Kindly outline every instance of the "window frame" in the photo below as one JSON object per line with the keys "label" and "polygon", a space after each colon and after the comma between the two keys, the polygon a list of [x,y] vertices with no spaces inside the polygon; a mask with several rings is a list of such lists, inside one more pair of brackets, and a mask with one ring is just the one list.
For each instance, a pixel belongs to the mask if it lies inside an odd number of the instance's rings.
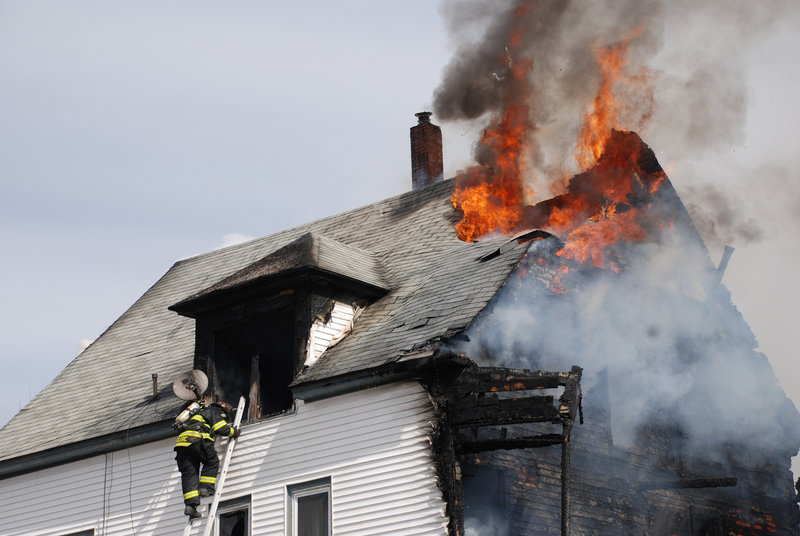
{"label": "window frame", "polygon": [[320,479],[289,485],[286,486],[287,513],[286,520],[286,532],[287,536],[298,536],[297,531],[298,527],[297,518],[298,511],[297,504],[297,498],[304,497],[324,493],[327,495],[327,536],[332,536],[333,532],[332,527],[333,516],[332,507],[332,486],[330,477],[325,477]]}
{"label": "window frame", "polygon": [[252,512],[251,495],[244,496],[231,499],[220,502],[217,508],[214,519],[214,527],[212,532],[213,536],[219,536],[220,530],[220,515],[227,513],[244,510],[246,514],[245,521],[246,536],[252,536]]}

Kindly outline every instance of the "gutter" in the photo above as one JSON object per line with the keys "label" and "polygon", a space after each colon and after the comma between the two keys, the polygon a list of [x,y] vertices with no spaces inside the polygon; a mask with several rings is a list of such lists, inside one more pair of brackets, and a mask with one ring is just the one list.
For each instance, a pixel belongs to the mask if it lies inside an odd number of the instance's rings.
{"label": "gutter", "polygon": [[436,350],[427,350],[422,352],[404,355],[392,363],[369,369],[315,381],[300,383],[290,387],[294,397],[307,403],[380,386],[394,382],[418,378],[429,366],[433,361]]}
{"label": "gutter", "polygon": [[175,436],[175,432],[172,428],[170,419],[70,444],[18,457],[0,461],[0,480],[68,463],[111,452],[125,449]]}

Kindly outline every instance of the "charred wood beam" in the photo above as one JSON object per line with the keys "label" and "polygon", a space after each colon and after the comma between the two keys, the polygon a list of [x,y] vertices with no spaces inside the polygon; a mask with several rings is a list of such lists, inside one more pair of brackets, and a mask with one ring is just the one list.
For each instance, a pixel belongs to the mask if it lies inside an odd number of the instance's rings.
{"label": "charred wood beam", "polygon": [[738,480],[736,477],[720,477],[718,478],[685,478],[669,481],[651,482],[640,484],[637,488],[642,491],[653,490],[684,489],[711,488],[728,487],[737,486]]}
{"label": "charred wood beam", "polygon": [[508,450],[526,448],[539,448],[559,444],[564,442],[564,437],[560,434],[543,434],[535,436],[529,436],[517,438],[501,438],[480,440],[464,441],[457,442],[456,449],[459,454],[475,453],[479,452],[497,450]]}
{"label": "charred wood beam", "polygon": [[252,421],[261,417],[260,384],[260,359],[259,355],[253,355],[251,358],[251,371],[250,378],[249,399],[247,420]]}
{"label": "charred wood beam", "polygon": [[[570,431],[576,419],[583,423],[581,404],[582,398],[580,384],[583,369],[574,365],[569,372],[534,371],[496,367],[479,367],[471,360],[462,356],[451,356],[451,365],[461,367],[440,394],[442,413],[440,426],[448,432],[450,454],[455,456],[486,451],[544,447],[561,444],[561,535],[569,536],[570,528]],[[445,484],[443,488],[452,499],[447,501],[451,520],[448,528],[450,535],[459,536],[463,534],[463,492],[460,476],[436,469]],[[562,426],[562,434],[540,434],[531,436],[507,438],[505,429],[501,429],[499,437],[479,439],[479,428],[523,423],[548,423]],[[556,403],[553,395],[536,395],[532,391],[563,388],[563,392]],[[500,398],[497,393],[516,391],[526,395],[513,398]],[[465,428],[472,428],[473,436],[470,440],[464,437]]]}
{"label": "charred wood beam", "polygon": [[436,417],[432,424],[431,439],[434,467],[445,504],[445,515],[448,520],[447,529],[448,536],[464,536],[464,518],[463,487],[461,475],[461,465],[457,455],[454,435],[456,429],[451,422],[452,415],[449,409],[451,402],[445,390],[452,385],[453,379],[459,375],[466,359],[460,358],[458,362],[444,361],[435,374],[421,379],[433,405]]}
{"label": "charred wood beam", "polygon": [[[566,439],[562,442],[561,463],[561,522],[560,526],[561,530],[561,536],[570,536],[571,532],[571,472],[570,449],[570,444]],[[564,435],[568,435],[568,430],[565,429]]]}
{"label": "charred wood beam", "polygon": [[[553,395],[536,395],[502,398],[495,394],[473,393],[454,401],[452,407],[459,411],[468,411],[482,407],[496,407],[501,401],[507,403],[511,401],[515,402],[534,401],[532,400],[541,401],[541,404],[548,405],[553,408]],[[538,401],[533,404],[538,404]]]}
{"label": "charred wood beam", "polygon": [[458,390],[462,392],[489,392],[512,391],[547,389],[554,389],[562,385],[562,379],[556,375],[552,376],[534,377],[526,377],[515,375],[509,375],[503,376],[496,374],[487,374],[486,376],[480,377],[471,377],[460,379],[458,387]]}
{"label": "charred wood beam", "polygon": [[471,392],[488,392],[534,390],[539,389],[554,389],[564,385],[573,380],[576,368],[578,372],[577,380],[580,380],[580,367],[573,367],[570,372],[533,371],[518,369],[510,369],[499,367],[480,367],[474,366],[465,369],[458,379],[454,394],[458,397]]}
{"label": "charred wood beam", "polygon": [[[582,395],[580,385],[582,374],[582,368],[573,365],[569,373],[565,373],[566,376],[564,384],[565,389],[562,395],[559,399],[559,412],[563,418],[568,419],[572,425],[579,413],[582,424]],[[564,431],[568,437],[569,430]]]}
{"label": "charred wood beam", "polygon": [[549,396],[537,397],[510,399],[498,399],[494,397],[478,402],[469,401],[463,404],[459,403],[454,406],[453,424],[458,427],[471,426],[488,426],[506,424],[542,422],[561,423],[561,416],[553,404],[553,398]]}

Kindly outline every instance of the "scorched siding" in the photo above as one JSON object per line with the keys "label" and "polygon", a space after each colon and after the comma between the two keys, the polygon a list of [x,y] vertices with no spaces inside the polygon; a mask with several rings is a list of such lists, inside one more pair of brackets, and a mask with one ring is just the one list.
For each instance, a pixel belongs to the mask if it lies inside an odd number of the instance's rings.
{"label": "scorched siding", "polygon": [[[433,410],[423,389],[416,383],[399,383],[298,406],[297,413],[245,426],[228,474],[223,499],[252,496],[252,535],[283,535],[286,530],[287,486],[327,477],[331,479],[333,530],[337,536],[390,534],[419,535],[445,535],[447,519],[433,469],[429,438]],[[179,534],[185,523],[180,499],[179,476],[173,461],[172,440],[167,440],[0,481],[0,489],[5,503],[0,516],[0,534],[55,536],[93,527],[99,536]]]}

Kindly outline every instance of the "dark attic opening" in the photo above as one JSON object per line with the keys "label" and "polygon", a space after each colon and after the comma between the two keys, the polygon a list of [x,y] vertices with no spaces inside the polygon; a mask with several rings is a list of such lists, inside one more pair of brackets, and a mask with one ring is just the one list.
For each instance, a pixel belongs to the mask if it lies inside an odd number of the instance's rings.
{"label": "dark attic opening", "polygon": [[256,314],[233,325],[212,330],[211,341],[213,349],[206,364],[213,377],[213,394],[216,399],[235,401],[241,394],[246,394],[247,419],[252,419],[286,410],[292,406],[292,396],[288,387],[297,372],[299,363],[293,354],[296,317],[296,307],[288,306],[273,312]]}
{"label": "dark attic opening", "polygon": [[373,253],[312,233],[307,233],[209,287],[170,307],[173,311],[196,320],[194,367],[205,372],[209,379],[209,391],[215,399],[233,403],[242,395],[246,401],[244,420],[254,420],[291,409],[294,401],[290,386],[300,372],[314,365],[325,350],[347,336],[362,309],[387,292],[380,265]]}

